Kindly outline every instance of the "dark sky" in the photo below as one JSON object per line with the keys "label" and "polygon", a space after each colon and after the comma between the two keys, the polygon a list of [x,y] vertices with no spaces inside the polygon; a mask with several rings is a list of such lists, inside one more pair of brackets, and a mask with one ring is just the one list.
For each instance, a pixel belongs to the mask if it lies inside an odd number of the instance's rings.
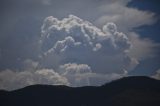
{"label": "dark sky", "polygon": [[[159,4],[160,6],[160,1],[158,0],[146,1],[148,0],[135,0],[131,2],[127,5],[130,7],[138,8],[138,9],[142,10],[151,11],[156,13],[156,17],[158,20],[155,24],[148,26],[141,26],[139,31],[137,27],[137,32],[142,34],[141,35],[141,36],[146,37],[148,37],[153,40],[157,42],[160,42],[160,36],[158,36],[160,33],[160,29],[159,31],[160,25],[160,18],[159,20],[160,14],[160,9]],[[153,34],[156,32],[158,34]],[[145,31],[146,30],[148,31]]]}

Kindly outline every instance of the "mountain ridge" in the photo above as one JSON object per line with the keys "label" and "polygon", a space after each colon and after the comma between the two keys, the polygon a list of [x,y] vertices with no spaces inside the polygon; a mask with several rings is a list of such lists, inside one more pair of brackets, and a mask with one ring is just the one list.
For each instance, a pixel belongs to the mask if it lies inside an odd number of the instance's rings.
{"label": "mountain ridge", "polygon": [[51,85],[33,85],[25,87],[24,88],[12,91],[0,91],[0,105],[3,106],[36,106],[34,105],[43,106],[115,106],[119,105],[126,106],[158,106],[160,105],[159,100],[160,102],[160,81],[158,80],[147,77],[141,76],[133,76],[131,77],[125,77],[105,84],[101,86],[96,86],[74,87],[70,87],[62,85],[53,86]]}

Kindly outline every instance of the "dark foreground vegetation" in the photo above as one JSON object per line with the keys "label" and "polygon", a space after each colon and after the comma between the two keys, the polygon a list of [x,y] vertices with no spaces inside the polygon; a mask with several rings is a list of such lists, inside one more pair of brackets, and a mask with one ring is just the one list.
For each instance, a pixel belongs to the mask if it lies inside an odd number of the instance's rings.
{"label": "dark foreground vegetation", "polygon": [[1,90],[0,93],[0,106],[160,106],[160,81],[146,77],[128,77],[117,80],[110,83],[108,83],[102,86],[96,87],[91,86],[87,87],[81,87],[75,88],[64,86],[39,85],[34,85],[30,86],[20,89],[12,91],[5,91]]}

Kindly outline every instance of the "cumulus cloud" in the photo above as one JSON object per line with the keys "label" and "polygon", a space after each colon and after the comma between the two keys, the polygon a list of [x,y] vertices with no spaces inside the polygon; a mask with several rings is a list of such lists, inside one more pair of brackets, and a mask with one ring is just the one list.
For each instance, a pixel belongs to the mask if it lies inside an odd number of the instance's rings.
{"label": "cumulus cloud", "polygon": [[59,69],[62,76],[66,77],[68,79],[72,86],[81,86],[90,85],[89,77],[91,77],[88,75],[92,74],[92,70],[91,69],[88,65],[84,64],[69,63],[67,64],[61,65]]}
{"label": "cumulus cloud", "polygon": [[24,87],[29,85],[40,84],[58,85],[69,85],[69,84],[68,80],[64,77],[61,76],[52,69],[40,69],[38,70],[29,70],[21,71],[9,70],[5,70],[1,72],[0,73],[0,89],[12,90]]}
{"label": "cumulus cloud", "polygon": [[[0,47],[0,61],[2,69],[0,73],[0,88],[5,89],[14,89],[33,84],[63,84],[73,86],[96,85],[100,85],[105,83],[108,81],[122,77],[135,68],[141,59],[155,56],[156,52],[155,48],[160,45],[149,39],[140,38],[140,35],[134,32],[129,31],[140,26],[153,24],[156,20],[155,15],[153,12],[138,10],[140,9],[132,8],[127,6],[131,0],[103,0],[99,1],[85,0],[66,0],[68,1],[60,0],[28,0],[26,1],[21,1],[10,3],[11,4],[18,8],[9,8],[7,15],[7,21],[2,24],[4,28],[1,32],[6,32],[0,36],[2,41]],[[41,36],[34,36],[38,34],[34,32],[36,28],[40,28],[37,26],[26,28],[27,27],[36,20],[38,25],[44,17],[45,17],[41,30]],[[24,29],[28,29],[27,33],[23,32]],[[75,14],[65,18],[69,14]],[[13,14],[8,13],[15,13],[16,16],[12,16]],[[51,14],[55,16],[46,17]],[[25,16],[24,20],[21,16]],[[7,68],[11,70],[3,70]],[[19,12],[19,10],[24,11],[24,12]],[[16,22],[20,19],[19,23]],[[88,21],[82,19],[84,19],[90,20]],[[27,8],[27,15],[26,13]]]}
{"label": "cumulus cloud", "polygon": [[160,70],[159,68],[156,72],[156,74],[150,77],[160,80]]}
{"label": "cumulus cloud", "polygon": [[[127,5],[133,0],[103,0],[99,1],[95,0],[52,0],[18,0],[14,1],[16,2],[8,1],[1,3],[2,7],[6,7],[3,15],[3,19],[1,23],[3,23],[0,29],[1,30],[0,43],[0,65],[1,63],[0,69],[13,68],[17,68],[21,67],[21,62],[28,58],[37,59],[38,52],[40,53],[39,49],[39,45],[37,42],[39,39],[39,35],[38,37],[39,31],[40,24],[45,17],[51,14],[58,18],[62,18],[67,16],[69,14],[73,14],[89,21],[99,27],[103,27],[105,23],[110,22],[114,22],[116,25],[118,30],[123,31],[128,31],[134,27],[137,27],[146,25],[150,25],[156,21],[154,13],[130,7]],[[47,51],[52,46],[53,46],[52,42],[56,43],[53,40],[45,43],[43,49]],[[102,50],[103,46],[101,43],[96,43],[92,49],[95,51],[99,51]],[[47,61],[52,63],[57,64],[61,61],[59,57],[54,59],[58,62],[47,60]],[[29,52],[33,50],[35,52]],[[11,4],[11,6],[6,4]],[[74,38],[73,40],[77,41]],[[55,39],[54,37],[55,41],[58,41]],[[20,58],[20,60],[16,58]],[[62,34],[62,29],[61,32]],[[64,40],[66,39],[61,39]],[[69,48],[71,47],[66,47]]]}
{"label": "cumulus cloud", "polygon": [[92,72],[91,67],[86,64],[81,64],[71,63],[67,63],[69,64],[60,65],[58,69],[59,70],[47,69],[33,69],[20,71],[21,70],[4,70],[0,72],[0,89],[11,90],[13,90],[25,87],[26,86],[37,84],[57,85],[65,85],[75,87],[95,85],[98,86],[110,81],[113,80],[120,78],[126,75],[126,73],[122,74],[113,73],[109,74],[101,74]]}
{"label": "cumulus cloud", "polygon": [[[48,17],[45,19],[42,27],[41,44],[42,50],[44,53],[42,57],[42,60],[41,65],[46,67],[51,66],[56,69],[59,65],[69,63],[87,64],[88,65],[92,68],[94,72],[103,73],[112,73],[116,72],[119,73],[123,73],[122,69],[123,70],[129,70],[134,61],[132,61],[133,59],[127,55],[128,50],[130,50],[131,44],[130,40],[128,38],[124,33],[120,32],[118,32],[116,25],[113,23],[108,23],[104,25],[102,30],[98,28],[89,22],[83,20],[78,17],[73,15],[68,15],[70,16],[61,20],[60,20],[52,16]],[[55,59],[57,63],[53,65]],[[115,67],[112,66],[114,65]]]}
{"label": "cumulus cloud", "polygon": [[72,86],[76,87],[79,86],[85,86],[94,85],[98,86],[96,85],[101,85],[112,80],[114,80],[122,77],[126,75],[126,73],[120,74],[115,73],[105,74],[101,74],[97,72],[93,72],[91,68],[91,67],[86,64],[79,64],[73,63],[70,63],[62,65],[59,67],[60,76],[61,74],[62,76],[67,78],[71,85]]}
{"label": "cumulus cloud", "polygon": [[[23,70],[16,71],[14,70],[5,70],[0,73],[0,79],[1,83],[0,88],[10,90],[20,88],[28,85],[37,84],[49,84],[53,85],[58,84],[58,85],[62,84],[77,87],[77,86],[96,85],[101,85],[109,81],[125,76],[131,70],[135,68],[138,63],[138,59],[143,55],[144,55],[143,51],[147,54],[151,54],[147,45],[145,45],[149,43],[144,39],[142,43],[140,39],[135,33],[126,33],[131,35],[130,36],[118,31],[118,27],[113,23],[106,23],[101,29],[97,27],[91,23],[73,15],[68,15],[70,16],[61,20],[52,16],[47,17],[44,21],[41,30],[41,36],[38,43],[38,48],[40,52],[37,54],[39,58],[36,62],[31,59],[27,59],[22,62],[23,66]],[[141,51],[137,51],[139,46],[139,50],[144,49]]]}

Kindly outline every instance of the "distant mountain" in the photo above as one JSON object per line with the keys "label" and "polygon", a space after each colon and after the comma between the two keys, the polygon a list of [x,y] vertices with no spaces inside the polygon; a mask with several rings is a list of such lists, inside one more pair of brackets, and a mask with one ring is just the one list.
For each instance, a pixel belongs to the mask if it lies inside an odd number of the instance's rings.
{"label": "distant mountain", "polygon": [[160,106],[160,81],[146,77],[138,76],[140,77],[127,77],[117,80],[111,82],[102,86],[96,87],[92,86],[84,87],[79,87],[75,88],[64,86],[39,85],[34,85],[23,88],[18,90],[10,91],[0,91],[0,106]]}

